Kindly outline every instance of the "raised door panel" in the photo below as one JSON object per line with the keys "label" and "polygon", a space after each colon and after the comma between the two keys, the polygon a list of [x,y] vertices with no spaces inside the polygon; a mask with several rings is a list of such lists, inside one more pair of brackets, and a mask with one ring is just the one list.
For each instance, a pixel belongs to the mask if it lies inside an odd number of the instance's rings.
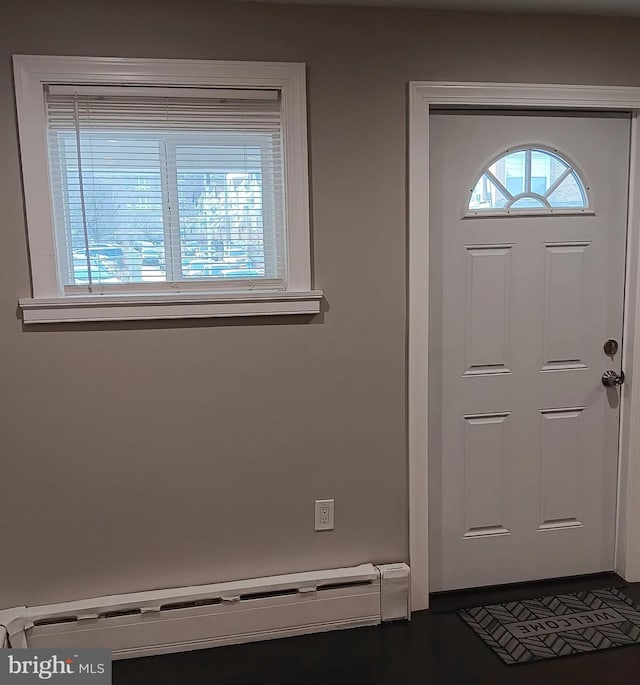
{"label": "raised door panel", "polygon": [[466,322],[465,340],[466,376],[499,374],[510,373],[508,362],[509,352],[509,302],[511,279],[511,259],[512,245],[467,246],[466,275],[467,303],[465,316]]}
{"label": "raised door panel", "polygon": [[583,308],[585,296],[585,251],[589,246],[589,242],[572,242],[568,243],[549,243],[545,245],[545,298],[543,364],[542,371],[585,369],[584,356],[585,333],[583,323]]}
{"label": "raised door panel", "polygon": [[505,523],[504,514],[505,505],[504,476],[507,440],[506,430],[509,412],[502,413],[470,415],[464,416],[464,517],[465,529],[464,538],[476,537],[508,533]]}
{"label": "raised door panel", "polygon": [[541,440],[540,461],[540,524],[538,530],[554,530],[582,525],[578,511],[578,485],[581,443],[581,433],[583,422],[583,407],[551,409],[540,411]]}

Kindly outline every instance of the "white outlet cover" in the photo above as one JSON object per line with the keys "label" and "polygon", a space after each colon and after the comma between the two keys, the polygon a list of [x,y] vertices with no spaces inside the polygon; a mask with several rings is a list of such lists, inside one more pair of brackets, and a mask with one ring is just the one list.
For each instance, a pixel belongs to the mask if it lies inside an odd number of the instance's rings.
{"label": "white outlet cover", "polygon": [[327,500],[315,500],[315,531],[332,530],[334,529],[334,515],[335,499],[329,499]]}

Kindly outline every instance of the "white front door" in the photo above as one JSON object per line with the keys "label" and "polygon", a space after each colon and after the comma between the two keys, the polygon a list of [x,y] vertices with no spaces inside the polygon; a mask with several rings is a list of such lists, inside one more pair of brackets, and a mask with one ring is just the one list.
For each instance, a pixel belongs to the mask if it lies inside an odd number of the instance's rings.
{"label": "white front door", "polygon": [[[614,567],[619,416],[619,388],[604,388],[601,377],[607,369],[620,373],[630,131],[627,115],[477,111],[432,113],[430,117],[430,250],[429,449],[430,591],[437,591],[607,571]],[[619,342],[619,352],[607,356],[603,347],[608,338]]]}

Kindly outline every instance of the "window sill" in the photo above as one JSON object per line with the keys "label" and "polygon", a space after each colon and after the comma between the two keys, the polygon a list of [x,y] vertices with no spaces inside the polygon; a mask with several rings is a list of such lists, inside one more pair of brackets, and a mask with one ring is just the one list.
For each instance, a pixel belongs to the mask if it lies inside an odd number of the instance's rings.
{"label": "window sill", "polygon": [[49,298],[25,298],[19,300],[24,324],[146,320],[284,315],[311,315],[319,313],[323,291],[315,290],[302,292],[261,292],[222,294],[165,294],[116,296],[112,295],[72,296]]}

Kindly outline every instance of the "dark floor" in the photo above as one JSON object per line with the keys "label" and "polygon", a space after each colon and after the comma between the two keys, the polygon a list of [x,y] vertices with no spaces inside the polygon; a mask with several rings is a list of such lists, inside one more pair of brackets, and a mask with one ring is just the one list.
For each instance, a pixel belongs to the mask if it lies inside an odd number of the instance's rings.
{"label": "dark floor", "polygon": [[[434,596],[431,610],[414,613],[411,622],[388,623],[378,627],[356,629],[161,656],[119,661],[113,664],[113,685],[149,683],[156,685],[184,685],[200,683],[210,685],[391,685],[499,685],[503,684],[526,685],[640,685],[640,646],[619,648],[522,665],[507,666],[465,625],[455,612],[457,608],[602,587],[622,586],[625,581],[612,574],[600,576]],[[640,583],[626,586],[623,590],[640,604]]]}

